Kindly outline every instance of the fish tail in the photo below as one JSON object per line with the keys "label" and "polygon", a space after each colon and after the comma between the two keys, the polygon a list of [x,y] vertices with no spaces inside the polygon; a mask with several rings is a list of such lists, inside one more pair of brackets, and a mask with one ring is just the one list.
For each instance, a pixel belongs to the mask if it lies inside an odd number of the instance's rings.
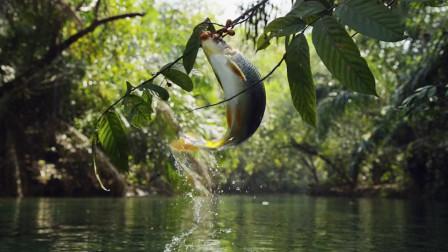
{"label": "fish tail", "polygon": [[206,149],[215,150],[220,148],[226,144],[227,140],[228,139],[219,139],[221,140],[207,141],[206,142],[204,146]]}
{"label": "fish tail", "polygon": [[199,150],[199,149],[216,150],[221,148],[227,144],[230,143],[230,134],[226,134],[222,139],[216,140],[206,141],[200,144],[191,143],[190,141],[186,141],[185,139],[177,139],[170,143],[170,147],[176,151],[181,152],[195,152]]}
{"label": "fish tail", "polygon": [[195,152],[199,150],[199,147],[191,143],[186,142],[184,139],[177,139],[170,143],[170,147],[176,151],[181,152]]}

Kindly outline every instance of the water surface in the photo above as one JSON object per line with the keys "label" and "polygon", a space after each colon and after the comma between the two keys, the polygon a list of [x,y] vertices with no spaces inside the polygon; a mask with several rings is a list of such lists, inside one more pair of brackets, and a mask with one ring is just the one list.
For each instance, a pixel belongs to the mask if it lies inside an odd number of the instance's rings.
{"label": "water surface", "polygon": [[380,199],[315,198],[306,196],[271,195],[273,196],[220,196],[214,199],[181,197],[175,198],[152,197],[148,198],[102,199],[0,199],[0,251],[108,251],[320,251],[448,251],[448,205],[443,203]]}

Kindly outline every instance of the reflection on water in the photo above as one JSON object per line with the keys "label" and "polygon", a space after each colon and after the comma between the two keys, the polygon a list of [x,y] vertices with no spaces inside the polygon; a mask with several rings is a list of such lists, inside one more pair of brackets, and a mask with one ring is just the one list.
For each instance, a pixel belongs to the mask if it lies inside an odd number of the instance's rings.
{"label": "reflection on water", "polygon": [[442,251],[448,251],[448,246],[445,240],[448,235],[448,206],[444,203],[413,202],[400,200],[370,199],[317,198],[299,196],[220,196],[216,198],[165,198],[161,197],[147,198],[111,199],[24,199],[20,200],[0,199],[0,251],[185,251]]}

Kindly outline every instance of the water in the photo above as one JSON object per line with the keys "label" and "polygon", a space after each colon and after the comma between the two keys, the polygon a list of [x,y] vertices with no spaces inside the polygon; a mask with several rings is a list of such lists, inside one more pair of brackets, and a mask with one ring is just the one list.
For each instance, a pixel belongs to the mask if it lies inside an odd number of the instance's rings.
{"label": "water", "polygon": [[448,207],[446,203],[417,202],[398,200],[376,199],[316,198],[304,196],[271,195],[273,196],[220,196],[216,198],[185,197],[173,198],[154,197],[146,198],[104,199],[0,199],[0,251],[108,251],[320,251],[448,251]]}

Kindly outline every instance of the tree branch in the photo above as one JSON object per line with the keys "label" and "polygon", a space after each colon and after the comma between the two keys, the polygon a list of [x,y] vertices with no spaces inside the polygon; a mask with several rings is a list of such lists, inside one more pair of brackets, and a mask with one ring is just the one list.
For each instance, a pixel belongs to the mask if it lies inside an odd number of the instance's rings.
{"label": "tree branch", "polygon": [[[174,61],[167,65],[162,69],[157,72],[149,79],[131,88],[127,93],[116,100],[104,110],[100,116],[99,115],[98,121],[109,111],[123,100],[129,94],[138,89],[144,85],[151,82],[160,75],[162,71],[170,68],[181,60],[183,59],[183,57],[191,53],[193,51],[187,51],[181,56],[175,59]],[[247,10],[238,17],[233,20],[230,27],[233,27],[243,22],[246,16],[248,16],[258,8],[267,3],[270,0],[261,0],[258,4]],[[281,65],[285,58],[285,54],[279,63],[267,75],[258,82],[251,85],[248,89],[254,87],[260,83],[274,73],[277,68]],[[211,22],[207,19],[201,23],[214,24],[222,27],[226,27],[226,25],[218,24]],[[235,96],[230,98],[231,100],[241,94],[236,94]],[[246,92],[248,90],[244,90],[240,93]],[[225,100],[218,104],[226,102]],[[208,106],[214,106],[213,104]],[[190,110],[191,113],[194,110]]]}
{"label": "tree branch", "polygon": [[109,17],[102,19],[93,21],[89,26],[79,31],[51,49],[41,61],[48,64],[58,56],[63,51],[69,48],[73,44],[85,36],[91,33],[98,27],[117,20],[136,17],[138,16],[141,17],[145,15],[145,13],[133,12],[135,13],[127,13]]}
{"label": "tree branch", "polygon": [[266,4],[269,0],[263,0],[249,9],[247,10],[238,17],[232,21],[232,27],[236,25],[240,24],[246,21],[253,13],[255,11],[262,6]]}
{"label": "tree branch", "polygon": [[347,182],[351,181],[347,176],[346,174],[342,172],[330,158],[324,155],[318,151],[316,147],[313,146],[306,143],[298,143],[295,139],[291,138],[291,146],[295,149],[307,155],[311,156],[315,156],[321,159],[322,160],[335,172],[343,179]]}
{"label": "tree branch", "polygon": [[21,89],[27,86],[27,81],[26,83],[25,78],[29,77],[48,65],[60,55],[63,51],[68,49],[72,45],[85,36],[91,33],[98,27],[106,24],[111,22],[123,19],[136,17],[145,15],[145,13],[134,12],[132,13],[127,13],[113,16],[98,20],[93,21],[89,26],[79,31],[65,40],[63,42],[52,47],[49,50],[42,59],[38,60],[32,64],[30,68],[19,76],[10,82],[5,83],[0,89],[0,99],[7,93],[14,89],[15,90]]}

